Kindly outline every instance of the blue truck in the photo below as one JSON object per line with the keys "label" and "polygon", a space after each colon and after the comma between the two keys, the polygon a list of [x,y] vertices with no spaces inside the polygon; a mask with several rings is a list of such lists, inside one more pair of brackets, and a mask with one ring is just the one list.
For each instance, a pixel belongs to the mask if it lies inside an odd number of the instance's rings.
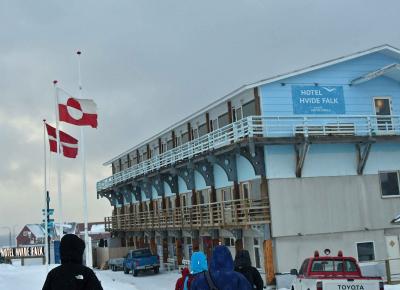
{"label": "blue truck", "polygon": [[124,259],[123,264],[123,270],[125,274],[127,274],[132,271],[133,276],[137,276],[139,272],[154,271],[155,274],[159,273],[160,264],[160,260],[158,255],[153,255],[149,249],[138,249],[136,250],[130,250]]}

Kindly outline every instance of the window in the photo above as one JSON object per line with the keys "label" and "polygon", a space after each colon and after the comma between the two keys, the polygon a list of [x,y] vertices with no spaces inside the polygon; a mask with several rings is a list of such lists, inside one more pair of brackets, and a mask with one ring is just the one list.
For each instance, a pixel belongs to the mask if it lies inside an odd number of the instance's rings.
{"label": "window", "polygon": [[168,140],[167,143],[167,150],[169,150],[173,148],[173,140],[171,139],[172,140]]}
{"label": "window", "polygon": [[175,139],[175,147],[177,147],[181,145],[181,136],[176,136]]}
{"label": "window", "polygon": [[218,122],[219,128],[221,128],[229,124],[229,117],[228,113],[226,113],[218,117]]}
{"label": "window", "polygon": [[400,195],[399,186],[399,177],[398,172],[393,171],[395,172],[380,172],[379,175],[380,181],[381,193],[383,197],[388,196],[398,196]]}
{"label": "window", "polygon": [[186,240],[186,244],[188,245],[192,244],[192,238],[191,237],[187,237]]}
{"label": "window", "polygon": [[226,188],[222,190],[223,200],[223,201],[228,202],[232,200],[232,193],[230,188]]}
{"label": "window", "polygon": [[242,107],[238,107],[240,108],[232,108],[232,113],[234,123],[236,121],[237,121],[241,120],[243,117]]}
{"label": "window", "polygon": [[188,132],[184,132],[186,133],[183,133],[181,139],[181,143],[184,144],[188,142],[189,140],[189,136]]}
{"label": "window", "polygon": [[192,138],[195,139],[199,137],[198,130],[197,128],[193,128],[192,131]]}
{"label": "window", "polygon": [[162,148],[161,146],[162,150],[162,154],[163,153],[167,151],[167,144],[165,141],[161,144]]}
{"label": "window", "polygon": [[303,263],[299,271],[299,275],[302,275],[307,272],[307,268],[309,261],[309,259],[306,259]]}
{"label": "window", "polygon": [[213,131],[217,130],[219,127],[218,123],[218,119],[212,119],[214,120],[210,120],[210,130]]}
{"label": "window", "polygon": [[372,242],[360,242],[362,243],[357,243],[357,247],[358,261],[360,262],[371,261],[375,260],[375,254],[374,243]]}
{"label": "window", "polygon": [[199,137],[206,135],[208,133],[207,130],[207,124],[203,124],[198,127],[198,131]]}
{"label": "window", "polygon": [[234,247],[235,245],[235,239],[233,238],[224,238],[224,245],[228,247]]}
{"label": "window", "polygon": [[253,100],[247,103],[242,106],[242,116],[244,117],[253,116],[251,115],[256,115],[255,105],[255,101]]}

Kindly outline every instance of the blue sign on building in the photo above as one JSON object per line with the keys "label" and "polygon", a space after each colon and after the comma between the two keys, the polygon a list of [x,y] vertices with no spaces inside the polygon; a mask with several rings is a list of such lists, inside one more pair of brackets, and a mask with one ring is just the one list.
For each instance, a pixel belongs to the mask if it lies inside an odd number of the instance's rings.
{"label": "blue sign on building", "polygon": [[345,104],[342,86],[308,86],[292,85],[292,92],[293,110],[294,114],[345,114]]}

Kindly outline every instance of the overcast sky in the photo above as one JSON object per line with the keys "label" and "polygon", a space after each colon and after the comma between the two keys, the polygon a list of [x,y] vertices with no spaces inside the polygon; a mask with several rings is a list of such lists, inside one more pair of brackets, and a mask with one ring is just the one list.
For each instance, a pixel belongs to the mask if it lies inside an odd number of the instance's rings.
{"label": "overcast sky", "polygon": [[[77,62],[75,50],[82,50],[82,73],[84,97],[93,98],[98,105],[99,129],[86,129],[86,142],[90,221],[98,221],[111,214],[111,207],[106,199],[97,200],[95,185],[97,181],[111,174],[111,168],[102,167],[102,163],[244,84],[375,46],[387,43],[400,48],[400,1],[375,1],[359,0],[311,1],[231,0],[175,1],[171,0],[115,1],[60,1],[48,0],[44,1],[0,0],[0,125],[1,146],[0,155],[0,225],[16,226],[40,222],[43,205],[43,136],[42,119],[46,118],[54,124],[54,100],[51,80],[58,79],[61,85],[73,93],[77,92]],[[80,160],[62,160],[64,220],[81,222],[83,214]],[[57,210],[55,160],[53,155],[50,159],[50,186],[52,207]],[[64,126],[65,130],[79,136],[75,128]],[[0,227],[0,235],[8,232]]]}

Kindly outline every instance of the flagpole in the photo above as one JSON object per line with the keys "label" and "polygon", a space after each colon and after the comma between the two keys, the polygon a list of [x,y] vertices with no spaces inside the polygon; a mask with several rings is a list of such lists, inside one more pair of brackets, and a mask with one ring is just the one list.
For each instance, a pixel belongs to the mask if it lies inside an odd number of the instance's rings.
{"label": "flagpole", "polygon": [[44,193],[45,201],[44,205],[45,213],[45,258],[47,267],[47,271],[48,273],[49,267],[48,267],[50,260],[49,262],[49,257],[48,244],[49,246],[48,239],[48,221],[47,216],[48,218],[47,201],[47,172],[46,151],[46,119],[43,119],[43,138],[44,144],[43,142],[44,148]]}
{"label": "flagpole", "polygon": [[[90,254],[91,248],[89,244],[88,227],[88,207],[87,196],[86,173],[86,166],[84,138],[84,130],[82,126],[80,127],[81,135],[81,150],[82,172],[82,186],[83,196],[84,218],[84,237],[86,248],[85,254],[86,260],[86,266],[92,267],[91,255]],[[82,99],[82,94],[81,71],[81,63],[80,61],[81,51],[77,51],[78,61],[78,85],[79,93],[78,97]]]}
{"label": "flagpole", "polygon": [[61,170],[60,165],[61,157],[60,159],[61,149],[60,139],[59,128],[59,121],[58,100],[58,90],[57,86],[58,80],[53,80],[54,90],[55,104],[56,126],[57,148],[57,181],[58,203],[59,225],[60,241],[63,236],[63,223],[62,202],[61,181]]}

